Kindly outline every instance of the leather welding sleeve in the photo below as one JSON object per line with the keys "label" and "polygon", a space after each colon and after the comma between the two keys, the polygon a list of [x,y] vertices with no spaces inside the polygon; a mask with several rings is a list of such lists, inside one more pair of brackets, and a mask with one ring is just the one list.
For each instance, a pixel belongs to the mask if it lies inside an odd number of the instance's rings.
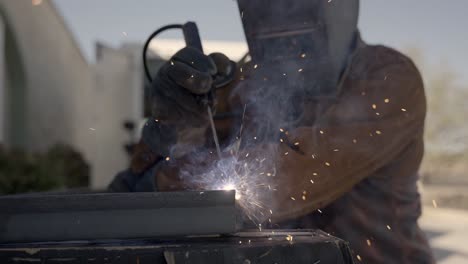
{"label": "leather welding sleeve", "polygon": [[420,138],[423,131],[426,108],[423,84],[417,68],[409,60],[379,69],[369,69],[366,79],[349,79],[345,81],[341,99],[329,107],[312,126],[304,126],[293,129],[283,136],[298,147],[301,151],[294,151],[285,143],[263,145],[251,150],[250,155],[255,156],[264,153],[278,153],[273,159],[277,172],[274,180],[277,190],[273,197],[272,205],[273,209],[272,221],[278,222],[299,217],[326,206],[351,190],[357,183],[370,176],[399,156],[416,139]]}

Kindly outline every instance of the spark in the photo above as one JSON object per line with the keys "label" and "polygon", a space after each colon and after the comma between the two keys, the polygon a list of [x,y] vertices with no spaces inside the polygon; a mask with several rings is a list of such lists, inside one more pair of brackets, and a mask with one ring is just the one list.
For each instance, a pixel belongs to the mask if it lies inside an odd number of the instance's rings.
{"label": "spark", "polygon": [[389,103],[391,101],[387,98],[385,99],[384,100],[385,103]]}
{"label": "spark", "polygon": [[306,201],[304,200],[306,200],[306,196],[304,194],[302,197],[302,200]]}
{"label": "spark", "polygon": [[232,190],[236,191],[235,196],[235,200],[240,200],[242,197],[241,193],[236,190],[236,186],[233,184],[227,184],[221,188],[226,191],[230,191]]}
{"label": "spark", "polygon": [[392,230],[391,229],[390,225],[388,225],[386,226],[388,230]]}
{"label": "spark", "polygon": [[306,54],[304,52],[302,55],[301,53],[301,58],[305,58],[306,56]]}
{"label": "spark", "polygon": [[285,239],[290,242],[294,241],[293,240],[293,236],[292,236],[289,234],[288,234]]}
{"label": "spark", "polygon": [[254,66],[254,68],[255,70],[258,66],[256,63]]}
{"label": "spark", "polygon": [[285,152],[284,154],[286,157],[289,153],[290,152]]}
{"label": "spark", "polygon": [[369,239],[366,240],[368,246],[371,246],[371,240]]}
{"label": "spark", "polygon": [[297,146],[301,143],[298,142],[295,142],[294,145]]}
{"label": "spark", "polygon": [[171,59],[170,63],[173,67],[174,63]]}
{"label": "spark", "polygon": [[316,176],[319,174],[315,172],[314,171],[313,175]]}
{"label": "spark", "polygon": [[407,110],[405,108],[401,108],[401,111],[406,112]]}
{"label": "spark", "polygon": [[314,184],[314,182],[311,178],[310,182],[313,184]]}
{"label": "spark", "polygon": [[379,130],[374,131],[377,133],[375,134],[381,135],[383,133]]}
{"label": "spark", "polygon": [[[182,176],[190,180],[195,186],[199,186],[205,190],[214,190],[235,191],[235,197],[237,205],[242,209],[248,219],[257,224],[267,220],[268,209],[272,207],[264,203],[271,200],[267,198],[276,187],[269,184],[268,177],[275,176],[277,170],[267,162],[261,163],[262,157],[247,161],[241,160],[235,156],[231,156],[214,162],[210,168],[204,172],[197,175],[193,175],[191,170],[186,170]],[[241,155],[243,157],[248,155]]]}
{"label": "spark", "polygon": [[324,213],[319,209],[316,210],[321,214]]}
{"label": "spark", "polygon": [[372,107],[374,110],[377,109],[377,105],[376,104],[372,104]]}
{"label": "spark", "polygon": [[291,197],[291,200],[295,201],[296,199],[293,197]]}
{"label": "spark", "polygon": [[284,132],[284,129],[282,128],[278,129],[281,131],[279,132]]}
{"label": "spark", "polygon": [[170,157],[166,157],[165,160],[168,161],[170,160]]}
{"label": "spark", "polygon": [[319,130],[320,134],[324,134],[324,131],[320,130],[320,132]]}
{"label": "spark", "polygon": [[357,259],[360,261],[362,261],[361,257],[359,256],[361,255],[357,255]]}
{"label": "spark", "polygon": [[380,113],[378,112],[375,113],[377,114],[375,115],[380,116]]}
{"label": "spark", "polygon": [[299,70],[298,68],[298,72],[302,72],[303,70],[301,67]]}
{"label": "spark", "polygon": [[332,165],[328,162],[325,162],[325,165],[329,167],[330,166]]}
{"label": "spark", "polygon": [[281,138],[280,137],[280,142],[283,143],[285,141]]}

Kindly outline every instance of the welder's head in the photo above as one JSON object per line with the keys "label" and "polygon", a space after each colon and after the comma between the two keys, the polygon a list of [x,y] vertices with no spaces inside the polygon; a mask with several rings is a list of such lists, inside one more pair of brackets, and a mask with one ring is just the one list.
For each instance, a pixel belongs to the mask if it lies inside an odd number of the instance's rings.
{"label": "welder's head", "polygon": [[357,35],[357,27],[359,4],[359,0],[238,0],[239,7],[246,37],[252,59],[256,63],[268,65],[282,65],[282,67],[299,67],[311,78],[327,79],[314,88],[309,89],[311,94],[327,95],[332,94],[340,75],[343,70]]}

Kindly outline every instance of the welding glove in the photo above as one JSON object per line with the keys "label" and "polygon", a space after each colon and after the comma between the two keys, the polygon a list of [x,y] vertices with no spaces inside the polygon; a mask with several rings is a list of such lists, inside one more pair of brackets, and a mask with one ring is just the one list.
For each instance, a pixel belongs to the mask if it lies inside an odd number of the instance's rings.
{"label": "welding glove", "polygon": [[152,116],[143,129],[142,140],[154,152],[162,156],[180,157],[205,144],[205,133],[210,123],[207,108],[211,108],[212,112],[215,112],[216,101],[214,88],[229,83],[233,78],[235,67],[235,63],[231,61],[224,55],[220,53],[214,53],[207,56],[196,49],[190,47],[186,47],[177,52],[172,58],[161,67],[154,79],[150,93],[150,101]]}

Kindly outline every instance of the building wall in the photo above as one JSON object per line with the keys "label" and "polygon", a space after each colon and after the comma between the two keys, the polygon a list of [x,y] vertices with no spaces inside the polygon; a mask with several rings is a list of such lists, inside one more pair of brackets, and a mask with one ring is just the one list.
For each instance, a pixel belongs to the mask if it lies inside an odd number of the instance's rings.
{"label": "building wall", "polygon": [[124,48],[117,50],[98,44],[96,65],[89,65],[81,53],[72,35],[50,1],[44,0],[38,5],[32,5],[30,0],[0,0],[1,34],[1,43],[4,47],[0,53],[0,76],[4,75],[0,84],[0,115],[1,143],[11,147],[20,147],[32,151],[44,151],[56,142],[70,144],[82,153],[91,166],[92,171],[91,186],[96,189],[104,189],[116,173],[128,166],[128,158],[123,145],[131,140],[130,135],[122,128],[125,121],[138,123],[143,115],[143,91],[140,48]]}
{"label": "building wall", "polygon": [[95,104],[93,93],[94,85],[94,77],[92,71],[75,42],[70,32],[50,1],[44,0],[37,6],[26,0],[0,0],[0,16],[3,23],[2,46],[2,61],[4,77],[1,82],[4,89],[0,89],[3,105],[0,103],[2,117],[0,120],[3,137],[2,144],[11,147],[22,147],[32,151],[44,151],[54,143],[68,143],[84,154],[85,158],[93,164],[94,158],[94,146],[95,139],[90,130]]}
{"label": "building wall", "polygon": [[97,102],[95,112],[94,127],[92,133],[96,136],[95,153],[95,170],[91,185],[95,188],[104,188],[118,172],[128,167],[129,158],[123,146],[132,140],[131,135],[123,129],[124,122],[129,121],[136,123],[142,118],[142,112],[137,106],[141,106],[142,96],[139,95],[143,88],[141,84],[141,71],[136,63],[135,58],[132,53],[119,49],[115,49],[101,45],[97,45],[97,59],[94,69],[96,81],[96,85],[94,96]]}

